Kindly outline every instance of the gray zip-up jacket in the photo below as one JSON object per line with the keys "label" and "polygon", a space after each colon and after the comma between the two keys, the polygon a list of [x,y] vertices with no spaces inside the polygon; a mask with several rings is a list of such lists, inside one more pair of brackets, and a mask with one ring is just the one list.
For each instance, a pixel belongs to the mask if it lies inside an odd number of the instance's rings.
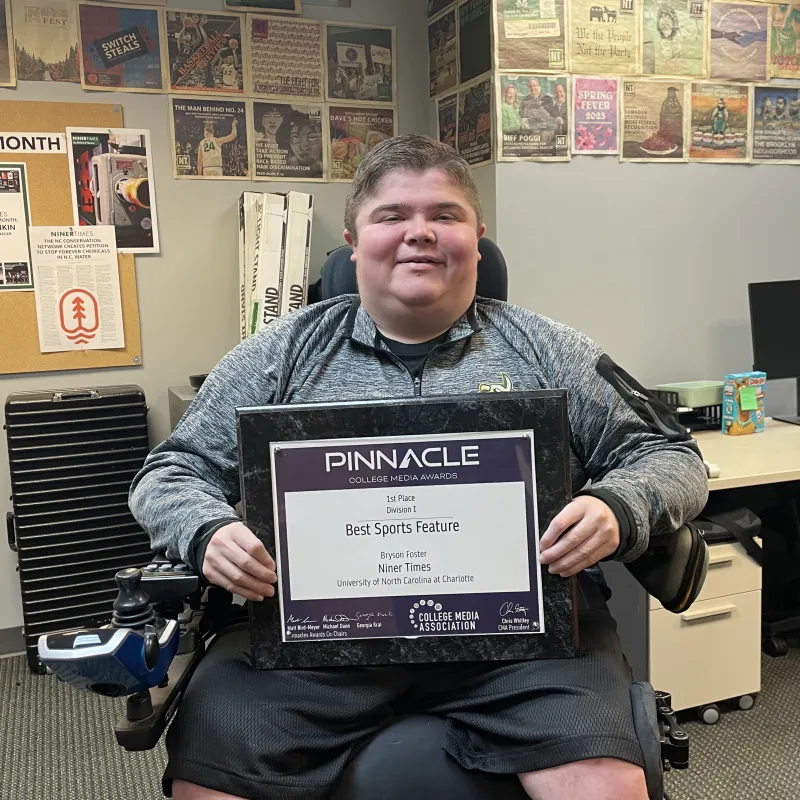
{"label": "gray zip-up jacket", "polygon": [[282,403],[304,403],[566,387],[572,439],[573,492],[579,492],[591,482],[590,492],[609,503],[620,521],[621,543],[613,558],[630,562],[646,550],[650,536],[671,532],[703,510],[708,492],[704,465],[693,442],[669,440],[646,424],[596,368],[602,352],[590,339],[575,330],[512,304],[479,298],[428,357],[417,381],[379,338],[376,326],[353,295],[313,304],[284,317],[231,350],[212,371],[174,432],[152,451],[132,485],[129,504],[136,519],[149,534],[154,548],[193,563],[194,539],[214,521],[234,519],[240,490],[237,457],[236,408]]}

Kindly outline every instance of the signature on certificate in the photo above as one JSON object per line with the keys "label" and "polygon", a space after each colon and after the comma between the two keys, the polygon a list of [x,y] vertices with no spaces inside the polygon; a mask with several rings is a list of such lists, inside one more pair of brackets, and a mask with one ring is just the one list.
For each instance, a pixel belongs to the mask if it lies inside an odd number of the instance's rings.
{"label": "signature on certificate", "polygon": [[499,615],[502,617],[508,616],[514,614],[527,614],[528,608],[513,602],[504,602],[499,609]]}
{"label": "signature on certificate", "polygon": [[308,617],[302,618],[295,618],[291,613],[287,620],[287,624],[303,624],[314,623],[317,621]]}

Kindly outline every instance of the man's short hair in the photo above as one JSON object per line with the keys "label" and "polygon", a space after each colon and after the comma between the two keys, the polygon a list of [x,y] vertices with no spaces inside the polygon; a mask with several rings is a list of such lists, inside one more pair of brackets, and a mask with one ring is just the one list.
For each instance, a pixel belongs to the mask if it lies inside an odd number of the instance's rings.
{"label": "man's short hair", "polygon": [[383,177],[394,170],[405,169],[421,172],[433,169],[443,170],[463,192],[476,214],[478,226],[483,223],[483,211],[477,187],[469,164],[449,145],[427,136],[415,134],[403,134],[383,141],[370,151],[356,170],[345,206],[345,227],[356,240],[356,217],[363,204],[376,193]]}

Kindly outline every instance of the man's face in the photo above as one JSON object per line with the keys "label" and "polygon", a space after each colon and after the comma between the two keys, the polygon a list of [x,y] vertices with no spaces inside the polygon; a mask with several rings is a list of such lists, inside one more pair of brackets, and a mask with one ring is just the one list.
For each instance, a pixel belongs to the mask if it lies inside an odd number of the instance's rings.
{"label": "man's face", "polygon": [[354,251],[360,295],[367,312],[385,322],[418,313],[428,318],[431,313],[439,317],[446,328],[465,312],[474,297],[477,278],[478,240],[485,230],[485,225],[478,229],[476,214],[462,190],[456,186],[443,170],[433,169],[422,172],[399,169],[384,175],[375,194],[361,207],[356,220],[358,240],[354,242],[351,232],[344,232]]}
{"label": "man's face", "polygon": [[565,90],[561,84],[557,84],[555,88],[555,94],[558,102],[563,102],[565,99]]}
{"label": "man's face", "polygon": [[785,110],[786,106],[786,100],[782,97],[778,97],[776,101],[776,109],[778,114],[783,114]]}
{"label": "man's face", "polygon": [[535,98],[540,95],[541,90],[539,82],[535,79],[531,79],[529,82],[529,86],[530,94]]}

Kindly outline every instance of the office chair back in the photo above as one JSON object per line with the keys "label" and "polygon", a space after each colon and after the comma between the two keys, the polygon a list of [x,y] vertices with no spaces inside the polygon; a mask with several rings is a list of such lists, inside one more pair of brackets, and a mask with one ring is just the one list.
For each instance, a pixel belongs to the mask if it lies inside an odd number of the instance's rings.
{"label": "office chair back", "polygon": [[[476,291],[477,296],[504,301],[508,299],[508,275],[506,262],[498,246],[490,239],[483,237],[479,240],[478,248],[482,258],[478,263],[478,273]],[[346,294],[357,294],[356,266],[350,258],[353,250],[348,246],[343,246],[331,252],[322,268],[321,275],[321,299],[325,300]]]}

